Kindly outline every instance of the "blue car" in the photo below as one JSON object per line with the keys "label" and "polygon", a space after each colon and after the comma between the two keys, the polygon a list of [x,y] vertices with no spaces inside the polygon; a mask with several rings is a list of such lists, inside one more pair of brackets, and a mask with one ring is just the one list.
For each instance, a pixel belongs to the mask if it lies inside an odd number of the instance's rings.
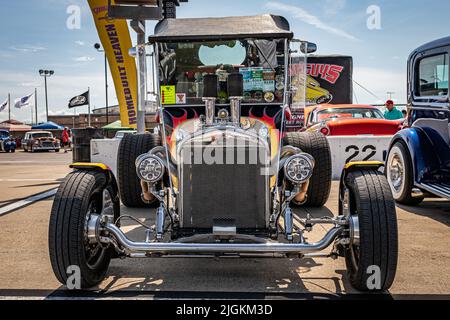
{"label": "blue car", "polygon": [[16,143],[10,136],[9,131],[5,130],[0,130],[0,151],[7,152],[15,152],[16,148]]}
{"label": "blue car", "polygon": [[408,65],[408,128],[401,131],[395,135],[391,143],[386,165],[386,174],[395,200],[400,203],[410,205],[419,204],[424,198],[429,196],[450,199],[450,123],[449,72],[450,37],[446,37],[421,46],[410,55]]}

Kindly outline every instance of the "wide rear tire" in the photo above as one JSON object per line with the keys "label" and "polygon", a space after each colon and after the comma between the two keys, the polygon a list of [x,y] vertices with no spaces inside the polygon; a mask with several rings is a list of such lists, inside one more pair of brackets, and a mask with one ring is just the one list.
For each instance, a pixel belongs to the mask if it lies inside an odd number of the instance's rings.
{"label": "wide rear tire", "polygon": [[86,226],[91,214],[101,214],[103,210],[103,192],[109,192],[108,207],[112,206],[115,220],[119,215],[119,199],[112,186],[107,184],[107,178],[104,173],[95,171],[74,171],[68,175],[56,194],[51,213],[49,229],[49,251],[52,268],[58,281],[65,285],[74,267],[79,268],[80,272],[80,289],[93,288],[105,278],[111,258],[115,252],[112,247],[105,247],[98,243],[88,243]]}
{"label": "wide rear tire", "polygon": [[152,203],[148,204],[143,201],[141,196],[142,192],[140,181],[136,173],[136,169],[135,162],[137,157],[147,152],[156,147],[161,145],[161,141],[159,136],[154,134],[146,134],[132,135],[130,134],[123,137],[120,143],[117,162],[118,164],[118,179],[121,201],[127,207],[135,208],[144,207],[156,207],[160,203],[155,199]]}
{"label": "wide rear tire", "polygon": [[344,249],[349,281],[354,288],[361,291],[384,291],[390,288],[394,280],[396,272],[398,255],[398,235],[395,203],[385,176],[377,170],[357,170],[346,175],[345,185],[348,189],[348,197],[341,195],[341,199],[349,198],[349,214],[358,218],[359,232],[359,241],[351,243]]}
{"label": "wide rear tire", "polygon": [[317,207],[322,207],[327,201],[330,195],[332,179],[332,167],[331,152],[328,140],[323,134],[316,132],[291,132],[286,134],[284,141],[284,145],[290,145],[298,148],[314,157],[316,166],[315,167],[314,172],[310,180],[310,183],[307,194],[307,200],[304,206]]}

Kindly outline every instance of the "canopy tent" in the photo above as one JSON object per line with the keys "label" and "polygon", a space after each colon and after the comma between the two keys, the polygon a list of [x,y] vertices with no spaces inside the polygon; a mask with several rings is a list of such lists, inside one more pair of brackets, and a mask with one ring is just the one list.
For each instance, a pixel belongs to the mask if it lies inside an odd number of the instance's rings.
{"label": "canopy tent", "polygon": [[116,121],[103,127],[102,128],[102,129],[109,130],[117,130],[115,131],[122,130],[135,130],[132,128],[126,127],[122,127],[121,119]]}
{"label": "canopy tent", "polygon": [[292,38],[293,34],[290,30],[289,24],[287,20],[280,16],[265,14],[267,15],[238,17],[212,18],[167,19],[163,20],[156,25],[154,35],[149,37],[150,42],[193,41],[197,40],[201,41],[232,40],[249,38],[262,39]]}
{"label": "canopy tent", "polygon": [[35,130],[62,130],[65,128],[51,121],[50,121],[48,122],[33,126],[32,129]]}
{"label": "canopy tent", "polygon": [[0,129],[9,130],[7,131],[14,132],[26,132],[31,130],[33,128],[30,126],[26,125],[21,122],[14,120],[9,120],[0,123]]}

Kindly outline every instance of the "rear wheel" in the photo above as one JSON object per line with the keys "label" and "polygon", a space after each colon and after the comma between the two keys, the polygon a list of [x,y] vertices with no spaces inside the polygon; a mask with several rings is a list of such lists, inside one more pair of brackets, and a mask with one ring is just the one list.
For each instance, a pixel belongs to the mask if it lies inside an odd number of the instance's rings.
{"label": "rear wheel", "polygon": [[141,184],[136,172],[135,162],[137,157],[147,152],[161,144],[159,136],[154,134],[143,134],[135,135],[127,134],[122,139],[119,147],[118,158],[118,175],[120,195],[123,204],[128,207],[155,207],[159,205],[158,201],[155,199],[152,203],[148,204],[143,201],[141,196],[142,192]]}
{"label": "rear wheel", "polygon": [[68,175],[56,194],[51,213],[49,229],[49,249],[51,264],[56,278],[63,284],[67,284],[68,277],[73,273],[73,268],[79,268],[81,279],[81,288],[90,288],[100,283],[105,277],[111,258],[114,253],[113,248],[104,246],[95,240],[90,239],[88,235],[88,223],[97,216],[107,216],[109,221],[117,219],[119,215],[119,199],[113,187],[107,183],[107,178],[105,174],[97,171],[74,171]]}
{"label": "rear wheel", "polygon": [[351,217],[351,229],[351,243],[344,248],[346,264],[350,283],[355,288],[361,291],[384,291],[389,289],[393,283],[396,272],[398,253],[398,236],[395,204],[385,176],[377,170],[358,170],[348,174],[345,181],[346,188],[341,191],[341,209],[344,215]]}
{"label": "rear wheel", "polygon": [[394,198],[397,202],[408,205],[417,205],[423,201],[423,197],[417,198],[412,197],[412,191],[414,183],[412,163],[410,156],[404,144],[398,141],[392,147],[388,156],[386,168],[386,175]]}
{"label": "rear wheel", "polygon": [[315,167],[314,172],[310,180],[310,184],[308,188],[306,206],[317,207],[323,206],[329,198],[331,188],[332,176],[331,150],[327,139],[323,134],[316,132],[291,132],[286,134],[284,141],[284,145],[290,145],[298,148],[314,157],[316,166]]}

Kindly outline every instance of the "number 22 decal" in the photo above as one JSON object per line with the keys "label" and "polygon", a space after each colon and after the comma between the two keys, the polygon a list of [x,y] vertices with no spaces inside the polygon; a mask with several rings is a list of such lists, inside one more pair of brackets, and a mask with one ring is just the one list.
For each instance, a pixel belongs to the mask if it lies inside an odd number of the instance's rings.
{"label": "number 22 decal", "polygon": [[345,163],[348,163],[355,159],[360,153],[366,155],[362,161],[367,161],[371,159],[375,154],[376,156],[376,147],[372,145],[367,145],[362,148],[362,151],[360,151],[359,147],[354,145],[349,145],[345,150],[346,153],[352,152],[351,156],[347,158]]}

